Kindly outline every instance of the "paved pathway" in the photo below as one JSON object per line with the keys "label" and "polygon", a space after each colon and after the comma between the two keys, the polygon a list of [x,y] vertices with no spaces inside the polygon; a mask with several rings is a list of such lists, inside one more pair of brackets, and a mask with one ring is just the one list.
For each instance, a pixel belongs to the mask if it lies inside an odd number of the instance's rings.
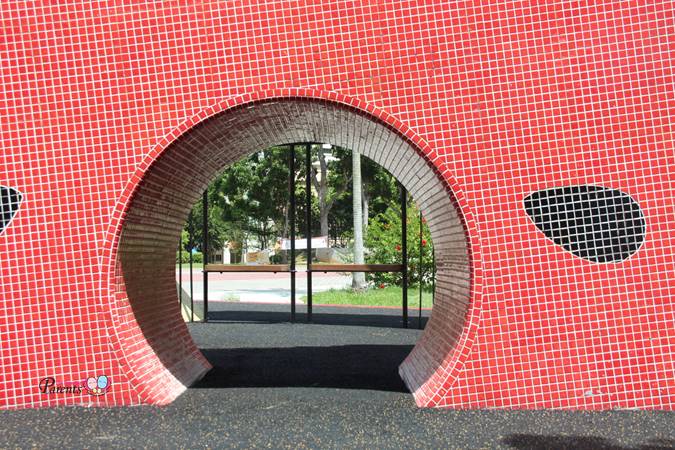
{"label": "paved pathway", "polygon": [[[237,301],[253,303],[290,303],[290,278],[288,273],[209,273],[209,301]],[[321,292],[331,289],[340,289],[350,286],[352,276],[332,273],[314,273],[312,279],[313,292]],[[193,283],[194,301],[203,301],[203,278],[201,270],[195,269],[193,275]],[[307,293],[305,272],[297,272],[296,277],[296,296],[298,300]],[[185,291],[189,293],[190,286],[189,281],[189,274],[184,271],[181,277]]]}
{"label": "paved pathway", "polygon": [[290,324],[279,321],[286,305],[252,305],[220,303],[219,308],[220,320],[205,324],[190,324],[191,333],[216,368],[170,406],[99,409],[78,407],[0,412],[0,447],[103,448],[115,447],[132,448],[360,448],[541,449],[624,450],[675,449],[675,414],[667,412],[629,411],[586,412],[535,411],[462,411],[417,409],[397,375],[397,367],[422,331],[390,327],[398,323],[396,310],[319,308],[314,318],[323,324]]}

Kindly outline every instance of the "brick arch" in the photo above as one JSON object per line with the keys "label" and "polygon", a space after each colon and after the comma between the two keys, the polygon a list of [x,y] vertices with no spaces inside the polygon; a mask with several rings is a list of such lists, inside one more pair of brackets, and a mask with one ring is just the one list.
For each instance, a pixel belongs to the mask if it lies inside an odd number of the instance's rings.
{"label": "brick arch", "polygon": [[112,253],[107,257],[115,276],[109,286],[116,307],[112,308],[112,328],[117,354],[129,378],[145,402],[161,404],[169,402],[211,367],[196,347],[179,313],[175,283],[174,252],[185,218],[210,181],[225,167],[258,150],[290,142],[325,142],[359,151],[388,170],[405,185],[427,218],[436,250],[437,272],[437,300],[426,330],[413,351],[401,365],[399,372],[421,406],[435,406],[440,390],[449,388],[468,354],[467,342],[476,328],[479,308],[476,286],[477,254],[471,216],[455,183],[429,160],[430,149],[405,126],[383,112],[345,99],[316,98],[316,93],[299,93],[298,96],[279,98],[241,98],[238,105],[230,101],[197,115],[156,149],[142,165],[127,190],[128,201],[118,204],[123,213],[109,243]]}

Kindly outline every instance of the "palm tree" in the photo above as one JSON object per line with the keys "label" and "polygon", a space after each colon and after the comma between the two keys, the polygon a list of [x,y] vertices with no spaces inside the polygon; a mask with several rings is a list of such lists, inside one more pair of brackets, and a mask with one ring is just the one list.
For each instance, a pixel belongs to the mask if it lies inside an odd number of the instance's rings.
{"label": "palm tree", "polygon": [[[360,153],[354,149],[352,152],[352,174],[353,196],[353,213],[354,235],[354,264],[364,264],[363,233],[363,225],[361,165]],[[362,272],[354,272],[352,275],[352,288],[359,291],[365,287],[365,274]]]}

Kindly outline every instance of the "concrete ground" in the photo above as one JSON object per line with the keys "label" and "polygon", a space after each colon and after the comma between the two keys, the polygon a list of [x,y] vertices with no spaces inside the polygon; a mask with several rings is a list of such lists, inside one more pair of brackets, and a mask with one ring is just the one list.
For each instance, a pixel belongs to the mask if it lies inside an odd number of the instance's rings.
{"label": "concrete ground", "polygon": [[[283,303],[290,304],[290,275],[286,273],[233,273],[209,273],[209,302],[230,301],[237,301],[253,303]],[[322,292],[331,289],[341,289],[351,285],[351,275],[347,274],[317,272],[312,275],[313,287],[313,292]],[[192,280],[193,297],[195,301],[203,301],[203,274],[201,269],[194,269]],[[296,277],[296,297],[297,301],[307,293],[306,284],[307,272],[297,272]],[[177,271],[177,281],[182,279],[182,287],[186,293],[190,293],[190,276],[189,271],[184,270],[179,276]],[[301,266],[299,270],[305,269]]]}
{"label": "concrete ground", "polygon": [[315,324],[286,323],[288,305],[257,305],[219,303],[208,324],[189,324],[193,336],[215,368],[198,384],[168,406],[103,409],[65,408],[0,412],[0,447],[97,448],[101,447],[146,448],[442,448],[464,449],[485,448],[527,449],[675,449],[675,414],[667,412],[623,411],[592,412],[528,411],[462,411],[418,409],[397,375],[397,366],[409,351],[421,332],[414,328],[400,329],[400,311],[389,309],[315,308]]}

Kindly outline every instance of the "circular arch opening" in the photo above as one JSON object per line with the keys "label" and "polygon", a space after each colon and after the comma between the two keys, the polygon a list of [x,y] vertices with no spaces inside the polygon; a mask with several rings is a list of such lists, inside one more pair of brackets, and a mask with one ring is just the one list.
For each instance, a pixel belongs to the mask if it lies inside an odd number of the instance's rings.
{"label": "circular arch opening", "polygon": [[186,217],[210,182],[227,166],[255,152],[277,145],[298,142],[324,142],[359,152],[385,168],[405,186],[427,220],[435,248],[437,277],[434,307],[426,329],[413,350],[400,367],[400,373],[419,405],[432,406],[437,399],[438,391],[448,387],[452,375],[450,366],[460,352],[462,337],[467,334],[467,319],[471,304],[472,273],[471,258],[466,229],[453,194],[435,169],[414,144],[379,119],[345,105],[319,100],[297,98],[260,101],[228,109],[196,125],[169,145],[152,164],[138,184],[124,217],[116,255],[114,293],[117,304],[113,314],[114,325],[127,374],[144,402],[160,404],[169,402],[209,370],[210,366],[194,343],[181,316],[175,282],[175,252]]}

